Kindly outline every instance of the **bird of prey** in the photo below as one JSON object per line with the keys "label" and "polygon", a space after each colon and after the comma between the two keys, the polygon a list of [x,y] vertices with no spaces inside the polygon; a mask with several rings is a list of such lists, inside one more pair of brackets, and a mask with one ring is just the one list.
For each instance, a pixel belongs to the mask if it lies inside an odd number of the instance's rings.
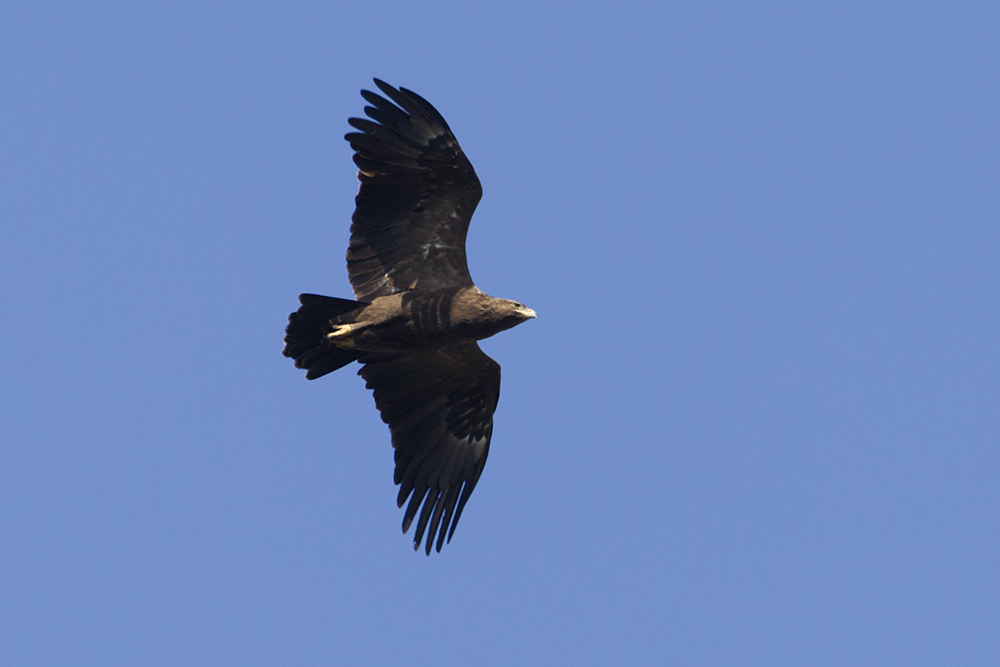
{"label": "bird of prey", "polygon": [[473,283],[467,264],[465,244],[471,218],[482,194],[481,184],[445,120],[433,106],[416,93],[373,80],[385,97],[362,89],[367,119],[349,118],[348,123],[359,131],[345,135],[352,148],[360,182],[346,259],[348,276],[356,300],[300,294],[301,307],[289,316],[283,353],[312,380],[356,361],[385,423],[389,426],[395,454],[394,482],[399,486],[398,507],[408,502],[401,527],[405,534],[415,517],[414,550],[418,549],[426,532],[426,553],[450,541],[464,507],[480,477],[487,458],[500,387],[500,366],[480,349],[477,342],[537,316],[534,311],[517,302],[488,296]]}

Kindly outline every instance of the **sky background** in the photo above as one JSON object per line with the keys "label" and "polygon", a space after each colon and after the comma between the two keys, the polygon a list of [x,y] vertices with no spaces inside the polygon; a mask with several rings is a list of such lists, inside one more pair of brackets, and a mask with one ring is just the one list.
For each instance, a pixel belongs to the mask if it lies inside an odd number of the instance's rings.
{"label": "sky background", "polygon": [[[1000,85],[999,6],[993,2],[388,2],[17,3],[5,9],[0,36],[0,663],[7,665],[983,665],[1000,663]],[[281,355],[283,327],[300,291],[350,297],[344,259],[357,181],[344,134],[374,76],[417,91],[443,112],[485,186],[467,246],[474,279],[487,293],[527,303],[540,317],[482,344],[504,369],[490,460],[450,545],[427,558],[400,531],[389,434],[353,366],[311,383]]]}

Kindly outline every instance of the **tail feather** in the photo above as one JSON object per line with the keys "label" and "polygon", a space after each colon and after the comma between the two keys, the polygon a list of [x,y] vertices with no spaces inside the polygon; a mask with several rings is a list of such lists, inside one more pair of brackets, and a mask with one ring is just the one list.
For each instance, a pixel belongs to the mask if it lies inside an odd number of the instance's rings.
{"label": "tail feather", "polygon": [[[367,304],[355,301],[311,294],[302,294],[299,298],[301,306],[297,311],[290,314],[286,330],[284,356],[295,359],[295,367],[307,369],[306,378],[311,380],[336,370],[354,361],[361,356],[361,352],[329,346],[325,341],[325,335],[332,330],[331,321],[365,307]],[[347,318],[348,322],[354,318]]]}

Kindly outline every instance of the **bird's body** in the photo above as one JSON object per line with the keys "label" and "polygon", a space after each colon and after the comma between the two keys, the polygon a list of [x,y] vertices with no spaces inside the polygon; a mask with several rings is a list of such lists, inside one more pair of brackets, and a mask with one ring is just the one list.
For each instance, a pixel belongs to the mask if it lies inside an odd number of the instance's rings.
{"label": "bird's body", "polygon": [[364,110],[375,121],[353,118],[348,121],[363,132],[348,134],[361,180],[347,255],[348,272],[356,301],[303,293],[300,308],[289,317],[284,353],[313,380],[356,360],[364,364],[359,373],[373,392],[377,407],[392,433],[400,507],[409,499],[403,522],[404,533],[420,509],[414,543],[417,549],[427,528],[426,552],[450,539],[464,506],[478,480],[488,453],[500,383],[500,366],[481,351],[476,342],[535,317],[535,312],[516,302],[488,296],[473,284],[466,262],[465,241],[470,219],[482,193],[478,178],[441,115],[424,99],[405,89],[398,90],[376,79],[376,84],[394,103],[366,90],[361,93],[373,106]]}
{"label": "bird's body", "polygon": [[515,304],[506,300],[492,298],[473,286],[428,291],[414,290],[380,297],[347,314],[343,321],[333,320],[334,328],[326,337],[334,346],[362,351],[409,351],[427,349],[442,349],[465,343],[471,340],[482,340],[522,322]]}

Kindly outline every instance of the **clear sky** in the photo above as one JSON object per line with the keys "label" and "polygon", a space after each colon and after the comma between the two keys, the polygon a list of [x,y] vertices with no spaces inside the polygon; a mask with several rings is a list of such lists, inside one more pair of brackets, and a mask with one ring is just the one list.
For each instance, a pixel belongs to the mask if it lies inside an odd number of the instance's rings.
{"label": "clear sky", "polygon": [[[5,665],[1000,665],[1000,90],[999,5],[994,2],[386,2],[15,3],[5,9],[0,32],[0,661]],[[300,291],[350,297],[344,259],[357,180],[344,134],[374,76],[417,91],[442,111],[477,170],[486,190],[468,237],[471,272],[482,290],[534,307],[540,317],[482,344],[504,369],[490,460],[450,545],[427,558],[400,532],[389,435],[353,366],[311,383],[281,355],[283,327]]]}

